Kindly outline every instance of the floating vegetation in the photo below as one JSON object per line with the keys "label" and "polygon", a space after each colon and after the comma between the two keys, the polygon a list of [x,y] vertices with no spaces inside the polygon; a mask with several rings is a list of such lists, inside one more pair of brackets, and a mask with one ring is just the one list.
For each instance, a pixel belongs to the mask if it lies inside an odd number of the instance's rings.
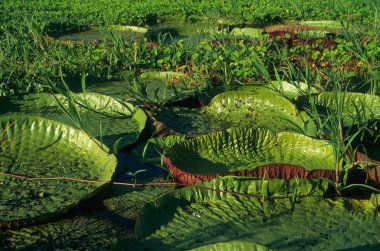
{"label": "floating vegetation", "polygon": [[0,8],[0,156],[0,250],[300,250],[380,250],[380,191],[379,74],[380,70],[379,1],[356,0],[310,1],[291,0],[253,1],[234,0],[212,1],[155,0],[137,1],[39,1],[3,0]]}

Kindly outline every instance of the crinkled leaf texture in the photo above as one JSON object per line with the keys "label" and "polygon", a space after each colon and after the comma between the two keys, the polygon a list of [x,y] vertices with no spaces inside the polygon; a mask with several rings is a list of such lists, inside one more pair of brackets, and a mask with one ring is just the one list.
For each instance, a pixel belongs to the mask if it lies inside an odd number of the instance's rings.
{"label": "crinkled leaf texture", "polygon": [[205,113],[202,109],[196,108],[174,107],[163,107],[165,108],[156,109],[153,113],[154,118],[158,121],[164,124],[166,128],[167,128],[178,133],[193,136],[193,135],[206,134],[212,131],[216,131],[226,129],[234,125],[232,123],[228,123],[225,121],[209,114]]}
{"label": "crinkled leaf texture", "polygon": [[[0,172],[16,175],[47,178],[58,177],[110,181],[117,163],[115,156],[107,153],[108,149],[100,148],[100,143],[90,137],[82,131],[59,122],[45,119],[40,117],[24,116],[4,117],[0,118]],[[89,197],[102,187],[102,183],[87,183],[75,181],[55,180],[24,180],[2,175],[0,175],[0,226],[9,227],[25,225],[49,220],[63,213]]]}
{"label": "crinkled leaf texture", "polygon": [[259,84],[261,85],[253,84],[240,86],[235,90],[238,91],[243,91],[256,92],[260,89],[265,88],[269,90],[273,91],[276,96],[280,95],[288,99],[296,99],[300,96],[304,95],[309,92],[314,93],[318,92],[315,88],[311,87],[309,87],[306,83],[302,82],[298,82],[276,81],[272,81],[268,84]]}
{"label": "crinkled leaf texture", "polygon": [[[121,148],[136,142],[140,134],[144,129],[146,124],[147,118],[146,114],[140,109],[130,104],[111,97],[95,93],[89,93],[82,94],[73,94],[73,98],[77,105],[83,129],[111,149],[117,141],[119,148]],[[58,94],[54,95],[45,93],[29,95],[21,96],[0,102],[0,114],[6,115],[19,114],[34,115],[44,117],[65,123],[69,125],[77,127],[77,123],[72,120],[60,107],[59,103],[64,107],[68,108],[69,104],[68,100],[65,96]]]}
{"label": "crinkled leaf texture", "polygon": [[335,166],[336,162],[333,147],[329,142],[322,140],[317,140],[304,135],[290,132],[284,132],[276,133],[265,129],[231,128],[224,131],[216,132],[179,142],[175,144],[167,150],[164,158],[165,164],[172,173],[174,177],[184,184],[193,184],[214,179],[219,175],[232,175],[290,179],[293,178],[328,178],[334,180],[335,176]]}
{"label": "crinkled leaf texture", "polygon": [[272,90],[264,88],[258,88],[247,91],[228,91],[220,94],[214,97],[206,109],[207,112],[212,115],[225,120],[225,121],[234,123],[235,126],[243,126],[267,128],[276,131],[290,131],[299,132],[311,136],[315,136],[317,132],[316,126],[313,120],[304,111],[298,111],[295,105],[288,100]]}
{"label": "crinkled leaf texture", "polygon": [[[374,250],[380,247],[380,218],[361,201],[348,199],[327,199],[320,197],[327,187],[326,181],[318,180],[270,180],[263,181],[251,178],[239,177],[226,177],[210,182],[177,190],[159,197],[156,201],[147,204],[140,213],[136,223],[136,239],[122,241],[122,247],[127,250],[145,250],[202,250],[214,245],[233,246],[235,251],[241,249],[247,245],[258,248],[263,246],[269,249],[282,250],[335,250],[347,248]],[[253,196],[260,196],[267,187],[269,196],[288,196],[309,195],[309,197],[298,199],[294,202],[290,199],[273,198],[264,201]],[[262,189],[264,182],[266,186]]]}
{"label": "crinkled leaf texture", "polygon": [[[347,92],[349,93],[341,94],[343,97],[343,111],[344,119],[343,123],[347,126],[354,124],[360,123],[364,123],[370,120],[380,120],[380,97],[376,95],[373,95],[361,93]],[[337,110],[337,100],[332,92],[326,92],[320,93],[317,97],[317,105],[318,105],[330,110],[335,111]]]}
{"label": "crinkled leaf texture", "polygon": [[255,93],[260,92],[267,93],[271,93],[276,96],[281,96],[287,99],[296,101],[300,97],[304,96],[308,93],[317,93],[318,91],[314,88],[303,82],[299,82],[295,81],[294,82],[282,81],[272,81],[269,83],[247,83],[243,85],[236,85],[220,86],[209,89],[199,96],[200,102],[203,106],[209,103],[213,97],[224,92],[229,91],[242,91]]}
{"label": "crinkled leaf texture", "polygon": [[101,211],[75,217],[38,225],[23,228],[15,230],[5,230],[0,233],[0,250],[109,250],[112,246],[116,244],[121,237],[125,237],[130,231],[128,224],[125,223],[129,220],[114,219],[112,213],[108,213]]}
{"label": "crinkled leaf texture", "polygon": [[198,92],[195,88],[187,82],[182,82],[183,76],[180,74],[172,74],[152,72],[147,72],[135,80],[129,79],[121,81],[110,82],[91,85],[88,86],[88,91],[94,92],[113,97],[122,99],[132,103],[141,104],[145,102],[160,104],[165,104],[179,102],[194,96]]}
{"label": "crinkled leaf texture", "polygon": [[230,241],[228,242],[222,242],[210,244],[195,248],[189,250],[198,251],[218,251],[222,250],[225,251],[244,251],[248,250],[253,251],[266,251],[271,250],[266,247],[255,243],[246,241],[247,242],[239,241]]}

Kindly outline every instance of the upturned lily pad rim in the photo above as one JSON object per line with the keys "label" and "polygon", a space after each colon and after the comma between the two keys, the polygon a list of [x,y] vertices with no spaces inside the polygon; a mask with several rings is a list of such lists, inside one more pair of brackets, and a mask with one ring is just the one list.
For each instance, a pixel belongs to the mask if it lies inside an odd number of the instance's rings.
{"label": "upturned lily pad rim", "polygon": [[[21,116],[0,116],[0,125],[4,123],[9,125],[4,129],[11,128],[16,123],[23,123],[35,129],[39,125],[43,124],[57,128],[62,132],[66,132],[70,137],[68,138],[76,147],[81,144],[86,144],[82,147],[91,147],[92,151],[91,151],[97,159],[102,159],[104,165],[101,172],[100,173],[103,180],[100,180],[91,184],[98,184],[91,192],[80,198],[79,197],[77,202],[73,203],[53,212],[47,212],[43,214],[28,218],[21,218],[17,220],[9,221],[0,221],[0,228],[10,228],[24,226],[37,223],[45,222],[55,218],[67,212],[76,206],[86,201],[105,187],[106,187],[108,182],[110,182],[118,161],[115,156],[107,152],[109,150],[104,145],[102,149],[99,142],[84,132],[68,125],[55,121],[36,116],[19,115]],[[77,177],[75,178],[81,179],[81,177]]]}
{"label": "upturned lily pad rim", "polygon": [[[239,122],[248,118],[248,121],[260,122],[256,124],[252,124],[252,126],[260,127],[264,127],[271,130],[282,131],[292,131],[304,134],[305,135],[315,137],[317,134],[317,127],[315,121],[304,111],[298,109],[297,106],[285,97],[271,88],[254,87],[243,87],[242,90],[226,91],[218,94],[212,98],[208,106],[204,107],[205,112],[211,115],[218,116],[227,121],[233,121],[239,118]],[[269,116],[265,124],[263,121],[265,116]],[[273,82],[271,86],[280,85]]]}
{"label": "upturned lily pad rim", "polygon": [[[287,236],[291,234],[296,234],[293,247],[313,247],[316,243],[308,241],[310,237],[322,241],[321,245],[327,247],[333,243],[342,248],[346,246],[345,241],[348,235],[336,242],[334,236],[325,236],[325,234],[334,234],[334,232],[328,232],[331,226],[344,233],[346,224],[351,234],[361,234],[356,231],[356,223],[360,224],[359,229],[365,229],[367,225],[374,220],[373,202],[338,197],[329,199],[325,197],[325,190],[328,186],[324,180],[293,180],[289,181],[279,180],[261,180],[239,177],[224,177],[219,179],[190,187],[186,187],[166,194],[146,204],[140,212],[135,227],[135,238],[121,242],[129,250],[138,247],[152,248],[152,250],[171,250],[199,248],[221,242],[239,244],[239,242],[264,245],[276,250],[289,244]],[[271,187],[280,192],[287,192],[286,197],[280,197],[261,198],[260,193],[264,181],[267,185],[264,189]],[[369,226],[368,239],[372,244],[380,238],[376,235],[380,229],[377,225]],[[357,247],[359,243],[351,241],[347,247]],[[286,231],[288,221],[294,232],[290,233]],[[279,240],[275,234],[276,231],[284,233]],[[341,220],[348,219],[345,224],[338,222],[335,217]],[[254,236],[263,229],[265,235]],[[302,231],[297,230],[297,224],[302,224]],[[297,244],[297,238],[302,238],[301,246]],[[293,184],[284,190],[284,184]],[[258,222],[251,227],[251,221]],[[376,216],[375,225],[380,219]],[[267,242],[265,236],[271,237]],[[187,240],[192,237],[200,239]],[[256,198],[247,195],[258,195]],[[226,229],[229,235],[223,234]],[[360,236],[356,236],[356,241],[360,239]],[[306,186],[302,188],[301,182]],[[206,236],[202,235],[204,229]],[[298,186],[299,190],[293,191]],[[209,209],[214,213],[208,213]]]}
{"label": "upturned lily pad rim", "polygon": [[[165,205],[171,208],[175,208],[178,206],[193,202],[214,202],[220,200],[225,200],[232,197],[247,196],[254,200],[273,199],[288,199],[294,196],[318,196],[322,197],[326,192],[329,186],[329,182],[321,179],[309,180],[284,180],[280,179],[266,180],[250,177],[224,176],[211,181],[183,188],[167,193],[148,203],[142,208],[136,220],[135,229],[135,234],[138,239],[144,238],[152,234],[144,226],[144,218],[145,214],[153,214],[154,210],[158,210]],[[298,188],[294,195],[294,187]]]}
{"label": "upturned lily pad rim", "polygon": [[[164,162],[166,167],[179,182],[187,185],[191,185],[212,180],[219,176],[225,176],[232,175],[258,177],[291,179],[294,176],[304,179],[319,178],[326,178],[331,180],[335,180],[335,158],[332,147],[328,141],[321,140],[317,140],[301,134],[290,132],[282,132],[276,133],[270,130],[259,128],[254,129],[248,128],[235,127],[219,131],[178,142],[168,148],[164,157]],[[222,151],[221,146],[223,140],[229,140],[237,143],[238,137],[243,135],[247,137],[240,140],[247,145],[251,145],[253,141],[257,144],[251,146],[255,152],[260,152],[255,148],[261,145],[271,149],[269,142],[277,146],[281,143],[281,139],[288,140],[287,147],[291,147],[292,139],[297,138],[292,144],[299,144],[298,140],[308,141],[307,147],[302,147],[295,145],[295,149],[301,150],[305,154],[311,153],[316,156],[315,147],[319,147],[319,155],[323,152],[326,156],[318,161],[323,160],[326,166],[315,168],[301,166],[295,162],[291,163],[287,161],[280,162],[278,161],[266,161],[256,164],[249,169],[240,169],[224,171],[206,172],[211,167],[207,166],[197,167],[197,170],[205,170],[205,172],[197,172],[189,170],[189,165],[185,168],[178,165],[181,163],[178,156],[182,156],[180,151],[192,151],[197,152],[198,147],[200,152],[194,158],[204,159],[202,152],[207,156],[207,152]],[[262,135],[265,139],[279,140],[275,141],[263,142],[257,135]],[[221,165],[230,166],[232,163],[226,164],[223,161],[216,164]],[[228,149],[235,150],[236,145],[229,145]],[[286,173],[285,169],[290,169],[290,174]],[[246,148],[246,153],[251,153]],[[244,153],[239,159],[244,158]],[[177,161],[172,161],[174,156]],[[207,144],[211,145],[207,149]]]}
{"label": "upturned lily pad rim", "polygon": [[[118,150],[135,143],[138,141],[147,125],[148,117],[141,108],[123,100],[94,92],[85,92],[83,93],[73,93],[71,94],[76,107],[80,115],[84,112],[96,116],[102,116],[108,120],[115,119],[117,126],[113,125],[112,133],[117,132],[117,137],[112,141],[105,143],[114,151],[116,141],[121,140],[117,146]],[[0,110],[5,112],[4,116],[8,116],[11,114],[18,114],[26,115],[30,112],[37,112],[38,116],[46,117],[55,121],[58,121],[77,128],[83,127],[86,131],[92,131],[93,136],[101,139],[103,135],[97,126],[89,121],[82,125],[79,124],[75,117],[71,118],[72,114],[68,115],[66,109],[70,112],[68,97],[62,94],[44,93],[38,93],[32,94],[18,95],[14,97],[0,100]],[[126,132],[128,128],[128,121],[131,121],[136,127],[133,132]],[[137,136],[130,140],[124,141],[124,136],[131,134]],[[54,111],[55,115],[50,117],[51,107]],[[46,108],[47,113],[44,112]]]}

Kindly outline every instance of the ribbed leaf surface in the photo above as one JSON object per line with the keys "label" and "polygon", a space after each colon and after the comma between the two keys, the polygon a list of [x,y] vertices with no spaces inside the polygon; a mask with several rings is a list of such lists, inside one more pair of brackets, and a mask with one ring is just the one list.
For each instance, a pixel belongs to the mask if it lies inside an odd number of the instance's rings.
{"label": "ribbed leaf surface", "polygon": [[[270,249],[283,250],[335,250],[347,248],[370,249],[374,250],[380,247],[380,219],[378,215],[374,216],[373,211],[369,211],[360,201],[345,199],[338,199],[334,200],[318,198],[305,198],[294,203],[289,199],[271,199],[263,202],[260,198],[247,197],[260,194],[261,189],[255,189],[262,186],[262,182],[255,179],[227,177],[196,186],[181,189],[165,195],[146,205],[140,213],[136,225],[136,234],[138,239],[134,241],[128,240],[122,242],[128,251],[135,248],[153,250],[179,250],[188,249],[202,250],[218,243],[223,243],[224,247],[233,246],[235,250],[241,250],[248,245],[255,247],[265,246]],[[326,186],[322,181],[305,181],[300,182],[296,194],[301,195],[321,194]],[[292,194],[296,181],[281,181],[264,181],[274,190],[268,195]],[[288,187],[284,187],[285,182]]]}
{"label": "ribbed leaf surface", "polygon": [[334,179],[335,161],[333,148],[327,141],[321,140],[316,140],[303,135],[289,132],[276,133],[263,129],[252,129],[232,128],[225,131],[217,132],[180,142],[168,149],[165,158],[165,163],[174,176],[182,182],[186,184],[192,184],[213,179],[218,175],[224,175],[233,173],[237,175],[261,176],[265,175],[268,178],[283,178],[287,179],[296,177],[303,178],[318,178],[322,177]]}
{"label": "ribbed leaf surface", "polygon": [[182,134],[193,135],[210,133],[208,132],[212,131],[216,131],[225,129],[230,127],[234,125],[233,123],[230,123],[211,115],[206,113],[201,109],[195,108],[173,107],[169,107],[167,108],[161,108],[154,111],[153,115],[157,120],[165,125],[169,129]]}
{"label": "ribbed leaf surface", "polygon": [[[37,117],[27,116],[10,118],[4,117],[0,119],[0,172],[16,175],[47,178],[52,177],[63,177],[70,178],[109,181],[116,166],[116,158],[100,148],[99,144],[83,132],[61,123]],[[103,184],[99,183],[85,183],[76,181],[54,180],[24,180],[2,175],[0,175],[0,226],[10,226],[23,225],[48,220],[66,211],[94,193]]]}
{"label": "ribbed leaf surface", "polygon": [[262,88],[256,90],[252,89],[251,91],[231,91],[222,93],[214,97],[206,110],[208,113],[240,126],[259,127],[266,128],[277,131],[291,131],[300,132],[312,136],[316,135],[316,127],[313,121],[305,112],[301,112],[288,100],[272,91],[272,90]]}
{"label": "ribbed leaf surface", "polygon": [[1,250],[84,250],[108,250],[117,243],[119,239],[126,236],[130,231],[127,224],[128,220],[120,220],[120,218],[113,217],[113,215],[102,212],[96,212],[83,216],[79,216],[34,226],[26,227],[15,230],[6,230],[0,233],[0,242]]}
{"label": "ribbed leaf surface", "polygon": [[[119,140],[119,149],[135,142],[144,128],[146,123],[147,118],[144,112],[130,104],[110,97],[94,93],[87,93],[85,94],[77,94],[73,96],[76,103],[79,109],[79,113],[84,130],[107,146],[112,149],[115,142]],[[55,99],[51,94],[43,94],[27,95],[0,102],[0,115],[6,115],[21,114],[41,116],[68,124],[72,126],[77,126],[63,111],[58,104],[59,101],[63,106],[68,107],[68,99],[62,95],[55,95]]]}
{"label": "ribbed leaf surface", "polygon": [[[147,72],[135,81],[129,80],[129,79],[121,81],[89,85],[87,89],[89,91],[125,100],[129,100],[131,102],[139,103],[139,101],[163,104],[180,101],[193,96],[196,94],[196,89],[188,83],[181,83],[182,76],[180,75],[161,73],[160,72],[158,77],[156,72]],[[172,81],[176,82],[174,85]]]}
{"label": "ribbed leaf surface", "polygon": [[[348,126],[354,123],[361,123],[365,122],[369,120],[376,120],[380,119],[380,97],[375,95],[366,94],[360,93],[351,93],[349,92],[343,95],[343,106],[344,124]],[[337,107],[336,100],[337,100],[332,92],[325,92],[319,94],[317,100],[317,105],[336,111]]]}

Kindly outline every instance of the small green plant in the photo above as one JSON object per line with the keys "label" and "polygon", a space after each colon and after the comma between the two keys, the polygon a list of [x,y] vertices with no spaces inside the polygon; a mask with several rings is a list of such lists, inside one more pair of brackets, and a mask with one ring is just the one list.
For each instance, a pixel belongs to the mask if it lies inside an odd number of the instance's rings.
{"label": "small green plant", "polygon": [[127,172],[126,174],[133,177],[134,184],[138,183],[137,182],[137,174],[142,173],[140,172],[144,172],[147,170],[143,169],[140,169],[142,170],[138,170],[134,172]]}

